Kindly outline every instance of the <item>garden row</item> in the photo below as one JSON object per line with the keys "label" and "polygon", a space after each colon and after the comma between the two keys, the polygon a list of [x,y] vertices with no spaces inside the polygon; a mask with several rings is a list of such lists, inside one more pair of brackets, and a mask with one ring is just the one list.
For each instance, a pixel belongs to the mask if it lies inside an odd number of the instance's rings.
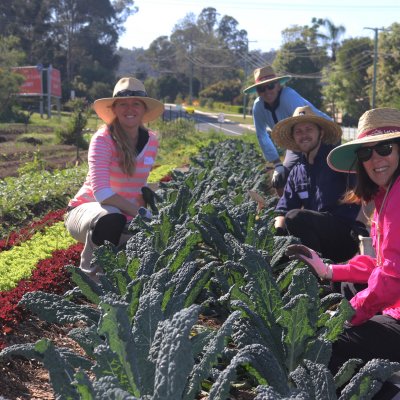
{"label": "garden row", "polygon": [[[85,358],[69,349],[55,347],[47,338],[31,344],[10,346],[0,353],[0,361],[19,355],[41,361],[49,371],[55,397],[65,399],[194,399],[205,396],[209,399],[233,398],[243,392],[257,399],[335,399],[339,391],[341,399],[359,398],[370,399],[384,382],[400,365],[375,359],[358,371],[360,360],[349,360],[334,378],[327,367],[333,342],[343,330],[343,325],[353,312],[348,302],[339,295],[331,293],[300,262],[287,260],[284,253],[288,245],[298,241],[293,237],[275,237],[273,226],[273,208],[276,198],[268,198],[267,207],[259,214],[247,194],[250,189],[265,192],[263,170],[253,167],[262,163],[254,147],[238,141],[227,141],[204,149],[194,159],[188,173],[173,172],[171,182],[161,184],[158,192],[158,211],[151,220],[137,216],[130,225],[132,236],[124,250],[108,245],[100,247],[94,256],[105,272],[98,286],[78,269],[71,266],[66,267],[77,287],[62,296],[38,291],[25,294],[20,304],[50,323],[77,325],[68,333],[85,351]],[[96,306],[82,304],[83,298]]]}
{"label": "garden row", "polygon": [[[60,294],[72,288],[69,275],[63,266],[70,264],[78,266],[82,245],[77,243],[66,231],[63,224],[65,209],[68,200],[79,187],[87,171],[87,166],[83,165],[73,169],[61,170],[50,173],[46,171],[25,174],[18,178],[10,177],[0,182],[1,203],[0,252],[0,348],[5,348],[8,336],[12,334],[16,325],[22,318],[26,317],[26,312],[17,304],[25,293],[38,290]],[[156,182],[166,176],[175,166],[164,164],[151,172],[151,181]],[[54,211],[48,211],[58,207],[64,207]]]}

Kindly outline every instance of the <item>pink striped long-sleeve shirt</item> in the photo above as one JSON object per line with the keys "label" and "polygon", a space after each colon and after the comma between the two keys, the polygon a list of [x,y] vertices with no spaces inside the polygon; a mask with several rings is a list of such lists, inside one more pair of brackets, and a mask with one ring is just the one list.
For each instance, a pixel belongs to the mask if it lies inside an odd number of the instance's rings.
{"label": "pink striped long-sleeve shirt", "polygon": [[149,130],[149,139],[147,143],[136,159],[134,175],[130,176],[124,173],[121,169],[118,163],[118,154],[116,146],[107,127],[98,130],[91,139],[88,155],[89,170],[85,182],[73,199],[69,202],[69,206],[76,207],[87,202],[101,202],[115,194],[118,194],[139,206],[144,205],[142,197],[141,188],[147,184],[148,177],[156,157],[159,144],[155,133]]}

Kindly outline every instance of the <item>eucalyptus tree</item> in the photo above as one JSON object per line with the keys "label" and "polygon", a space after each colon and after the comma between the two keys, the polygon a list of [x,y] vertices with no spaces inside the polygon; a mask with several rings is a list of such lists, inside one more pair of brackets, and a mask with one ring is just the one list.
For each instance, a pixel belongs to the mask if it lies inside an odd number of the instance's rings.
{"label": "eucalyptus tree", "polygon": [[156,71],[160,74],[167,73],[171,73],[175,70],[176,66],[175,47],[173,43],[169,40],[167,36],[161,36],[152,41],[152,42],[147,50],[145,50],[145,57],[155,71]]}
{"label": "eucalyptus tree", "polygon": [[82,83],[89,87],[94,81],[113,81],[115,72],[118,66],[119,59],[115,52],[119,36],[125,29],[123,25],[128,16],[136,12],[133,0],[84,0],[53,0],[51,5],[52,29],[57,41],[58,49],[56,59],[59,65],[63,67],[67,83],[70,87],[75,78],[79,76]]}

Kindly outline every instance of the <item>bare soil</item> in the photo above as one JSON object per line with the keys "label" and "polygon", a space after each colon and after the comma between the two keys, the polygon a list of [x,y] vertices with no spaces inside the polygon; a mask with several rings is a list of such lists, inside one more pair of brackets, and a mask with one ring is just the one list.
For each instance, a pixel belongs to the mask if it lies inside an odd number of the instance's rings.
{"label": "bare soil", "polygon": [[77,150],[76,146],[70,145],[55,145],[39,144],[32,141],[32,143],[26,142],[20,142],[16,139],[20,136],[16,134],[4,134],[0,135],[0,147],[0,180],[8,176],[18,176],[18,169],[23,165],[34,160],[35,154],[39,154],[39,158],[45,162],[45,166],[47,170],[61,169],[73,166],[78,161],[87,160],[87,152],[81,149]]}
{"label": "bare soil", "polygon": [[[38,362],[19,357],[6,362],[0,362],[0,396],[8,400],[20,400],[30,399],[51,400],[55,399],[54,393],[50,383],[48,371]],[[62,327],[44,322],[29,314],[26,319],[16,326],[5,338],[6,342],[10,345],[28,343],[34,343],[43,338],[48,338],[58,347],[68,347],[84,356],[83,350],[73,340],[66,336],[72,326]]]}

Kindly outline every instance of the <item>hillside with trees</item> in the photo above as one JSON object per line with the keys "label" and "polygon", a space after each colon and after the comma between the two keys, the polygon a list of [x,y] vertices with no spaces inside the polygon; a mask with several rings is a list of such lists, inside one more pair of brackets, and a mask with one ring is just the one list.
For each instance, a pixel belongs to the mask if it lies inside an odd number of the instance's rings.
{"label": "hillside with trees", "polygon": [[[294,76],[290,84],[305,97],[338,119],[354,124],[363,111],[373,106],[387,106],[398,107],[400,102],[400,64],[399,60],[400,24],[396,23],[384,30],[377,31],[377,46],[368,36],[341,40],[346,28],[328,20],[315,17],[305,26],[291,25],[282,32],[282,47],[266,53],[259,50],[249,51],[247,30],[242,29],[239,21],[228,15],[222,15],[213,7],[204,8],[198,16],[191,12],[176,23],[170,35],[156,37],[147,49],[131,49],[117,48],[118,39],[124,30],[124,23],[129,15],[140,12],[133,0],[72,1],[34,0],[28,2],[16,0],[9,4],[4,1],[0,5],[0,67],[2,71],[0,82],[2,108],[0,118],[4,120],[19,118],[12,108],[18,105],[14,96],[20,84],[20,77],[12,73],[11,67],[26,65],[51,65],[61,71],[63,102],[68,100],[72,90],[77,97],[84,97],[90,102],[97,98],[109,95],[117,78],[128,73],[146,81],[149,94],[164,101],[209,104],[215,101],[243,105],[242,89],[253,81],[252,70],[270,62],[276,70]],[[246,103],[251,105],[252,97]]]}

